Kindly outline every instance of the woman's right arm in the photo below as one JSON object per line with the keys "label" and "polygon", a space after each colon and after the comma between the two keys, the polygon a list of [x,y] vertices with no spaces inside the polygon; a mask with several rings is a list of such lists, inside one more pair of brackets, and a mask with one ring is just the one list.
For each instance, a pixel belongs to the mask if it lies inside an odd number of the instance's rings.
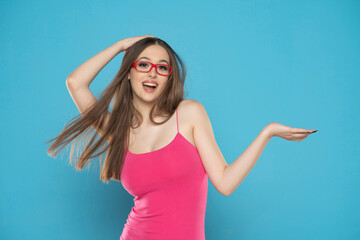
{"label": "woman's right arm", "polygon": [[[128,38],[121,40],[104,50],[92,57],[88,60],[82,64],[71,73],[66,80],[66,85],[70,94],[78,109],[81,114],[82,114],[90,107],[98,101],[92,93],[89,88],[90,84],[96,76],[106,64],[112,60],[117,54],[129,48],[133,44],[137,41],[141,39],[149,36],[154,37],[151,35],[145,35],[136,37]],[[107,126],[111,114],[109,111],[105,117],[104,130]],[[102,136],[104,132],[103,129],[99,129],[95,126],[93,126]],[[110,141],[109,137],[107,140]]]}
{"label": "woman's right arm", "polygon": [[116,43],[92,57],[82,64],[71,73],[66,80],[67,87],[69,84],[73,87],[89,87],[91,83],[96,76],[102,69],[105,66],[119,53],[123,51],[123,44],[121,40]]}
{"label": "woman's right arm", "polygon": [[71,73],[68,77],[66,81],[66,85],[70,85],[73,87],[89,87],[91,83],[96,76],[102,69],[105,65],[109,63],[117,54],[127,49],[137,41],[147,37],[155,37],[151,35],[144,35],[142,36],[132,37],[123,39],[117,42],[111,46],[92,57],[82,64]]}

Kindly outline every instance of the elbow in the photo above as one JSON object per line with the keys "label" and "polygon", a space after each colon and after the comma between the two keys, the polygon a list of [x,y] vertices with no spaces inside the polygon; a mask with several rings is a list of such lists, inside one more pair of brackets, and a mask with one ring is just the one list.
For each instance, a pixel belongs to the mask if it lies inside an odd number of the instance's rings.
{"label": "elbow", "polygon": [[223,195],[226,196],[230,196],[231,194],[231,192],[224,192]]}
{"label": "elbow", "polygon": [[220,192],[225,196],[230,196],[232,193],[233,192],[225,189],[222,191]]}
{"label": "elbow", "polygon": [[220,193],[225,196],[228,196],[232,193],[230,193],[225,189],[221,187],[218,187],[214,185],[216,190]]}
{"label": "elbow", "polygon": [[230,187],[229,189],[229,184],[227,182],[225,178],[225,173],[228,166],[228,165],[224,168],[221,184],[220,186],[221,192],[224,196],[229,196],[231,195],[233,191],[231,191]]}
{"label": "elbow", "polygon": [[66,79],[66,83],[68,83],[69,82],[71,78],[70,79],[70,74]]}
{"label": "elbow", "polygon": [[68,89],[71,83],[70,82],[70,78],[67,78],[66,81],[66,86]]}
{"label": "elbow", "polygon": [[79,84],[75,83],[77,82],[68,77],[66,80],[66,86],[70,91],[70,89],[73,90],[79,88]]}

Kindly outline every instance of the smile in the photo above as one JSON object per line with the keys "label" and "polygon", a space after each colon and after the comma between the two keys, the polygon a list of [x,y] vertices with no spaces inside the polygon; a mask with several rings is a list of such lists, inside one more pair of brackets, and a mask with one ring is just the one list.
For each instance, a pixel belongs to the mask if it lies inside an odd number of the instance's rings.
{"label": "smile", "polygon": [[158,86],[148,86],[143,84],[143,88],[146,92],[151,93],[155,91],[157,87]]}

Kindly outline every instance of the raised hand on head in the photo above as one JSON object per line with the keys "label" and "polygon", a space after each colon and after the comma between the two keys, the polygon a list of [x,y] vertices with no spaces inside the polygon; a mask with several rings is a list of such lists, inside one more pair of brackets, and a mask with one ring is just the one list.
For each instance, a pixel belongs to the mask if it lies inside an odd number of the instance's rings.
{"label": "raised hand on head", "polygon": [[155,37],[152,35],[141,35],[143,36],[139,36],[127,38],[121,40],[122,43],[123,41],[123,52],[126,53],[126,50],[130,47],[135,43],[140,40],[148,37]]}

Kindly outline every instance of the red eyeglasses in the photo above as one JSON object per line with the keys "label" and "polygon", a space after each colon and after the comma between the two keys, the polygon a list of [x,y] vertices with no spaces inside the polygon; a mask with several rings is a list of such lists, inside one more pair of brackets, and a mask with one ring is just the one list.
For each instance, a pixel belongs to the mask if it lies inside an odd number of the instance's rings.
{"label": "red eyeglasses", "polygon": [[172,71],[172,67],[170,65],[160,64],[154,64],[150,62],[142,60],[138,60],[131,64],[137,71],[142,72],[150,72],[154,66],[156,70],[156,72],[160,75],[164,76],[168,76],[170,75]]}

